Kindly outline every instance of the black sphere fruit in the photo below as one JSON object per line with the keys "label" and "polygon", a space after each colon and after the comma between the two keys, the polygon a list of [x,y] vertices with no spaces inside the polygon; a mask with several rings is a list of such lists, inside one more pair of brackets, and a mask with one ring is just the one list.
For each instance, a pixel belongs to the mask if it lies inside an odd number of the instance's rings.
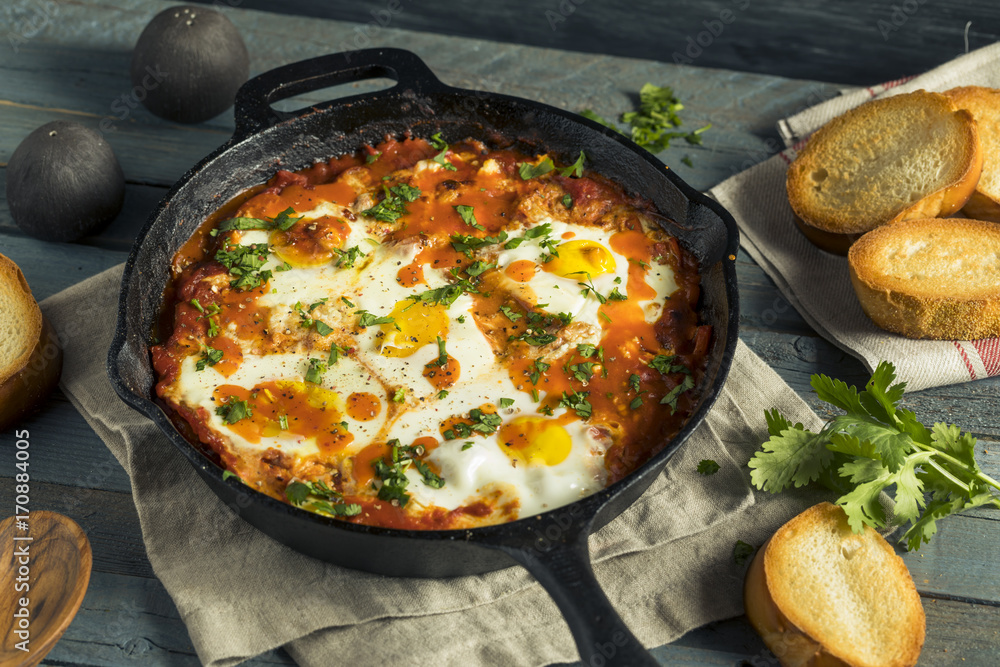
{"label": "black sphere fruit", "polygon": [[233,105],[236,92],[249,76],[249,59],[247,50],[237,28],[223,14],[198,6],[178,6],[158,13],[142,32],[134,49],[131,67],[133,93],[152,113],[169,120],[184,123],[197,123],[216,116]]}
{"label": "black sphere fruit", "polygon": [[125,182],[122,170],[111,147],[98,132],[74,122],[54,121],[40,127],[27,136],[15,150],[8,163],[6,177],[6,195],[11,214],[18,227],[27,234],[46,241],[69,242],[99,231],[121,211],[125,190]]}

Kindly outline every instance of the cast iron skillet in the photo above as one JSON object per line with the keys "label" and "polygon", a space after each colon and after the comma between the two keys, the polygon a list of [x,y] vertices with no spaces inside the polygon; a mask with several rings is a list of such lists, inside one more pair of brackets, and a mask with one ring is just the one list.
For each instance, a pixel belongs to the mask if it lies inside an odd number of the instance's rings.
{"label": "cast iron skillet", "polygon": [[[704,418],[727,376],[737,341],[738,309],[735,266],[738,238],[735,222],[723,208],[694,190],[649,153],[602,126],[560,109],[510,96],[459,89],[442,84],[416,55],[399,49],[373,49],[318,57],[269,71],[244,84],[236,98],[236,127],[233,138],[185,174],[163,199],[136,240],[124,272],[117,325],[108,360],[110,379],[121,399],[156,423],[216,494],[244,519],[276,540],[310,556],[347,567],[394,576],[445,577],[482,573],[521,563],[543,585],[563,613],[585,664],[653,665],[657,663],[626,628],[597,583],[589,563],[588,535],[620,514],[649,486],[676,450]],[[696,413],[658,455],[623,480],[567,506],[507,524],[466,530],[410,531],[351,524],[303,511],[259,493],[231,478],[177,431],[166,414],[151,400],[155,380],[148,348],[174,253],[212,211],[241,192],[268,179],[278,168],[297,169],[407,132],[425,138],[439,130],[450,143],[471,137],[532,152],[547,151],[570,164],[584,148],[588,166],[651,200],[664,216],[662,225],[699,259],[702,272],[702,320],[714,326],[713,343]],[[391,89],[330,101],[288,114],[271,109],[271,102],[328,86],[385,76],[399,82]]]}

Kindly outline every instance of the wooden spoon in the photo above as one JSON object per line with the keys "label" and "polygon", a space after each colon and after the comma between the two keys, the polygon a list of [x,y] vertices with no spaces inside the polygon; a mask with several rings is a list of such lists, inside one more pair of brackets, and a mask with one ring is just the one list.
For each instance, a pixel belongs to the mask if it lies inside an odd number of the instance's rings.
{"label": "wooden spoon", "polygon": [[[0,522],[0,637],[5,638],[0,648],[0,667],[31,667],[40,662],[56,644],[74,617],[84,597],[89,581],[92,565],[91,547],[83,530],[68,517],[49,511],[32,511],[26,522],[30,529],[19,528],[13,516]],[[19,650],[18,643],[29,650]]]}

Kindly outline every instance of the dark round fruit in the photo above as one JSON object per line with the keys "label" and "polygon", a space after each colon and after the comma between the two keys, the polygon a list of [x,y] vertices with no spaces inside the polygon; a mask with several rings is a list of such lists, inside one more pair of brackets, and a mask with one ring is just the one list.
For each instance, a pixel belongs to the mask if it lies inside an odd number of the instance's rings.
{"label": "dark round fruit", "polygon": [[18,227],[27,234],[46,241],[69,242],[99,231],[121,211],[125,190],[124,175],[112,148],[98,132],[74,122],[54,121],[40,127],[27,136],[14,151],[7,166],[6,181],[6,195],[11,214]]}
{"label": "dark round fruit", "polygon": [[233,105],[236,92],[249,76],[249,59],[247,50],[237,28],[223,14],[198,6],[178,6],[163,11],[155,16],[142,32],[135,46],[131,66],[133,93],[152,113],[169,120],[184,123],[197,123],[216,116]]}

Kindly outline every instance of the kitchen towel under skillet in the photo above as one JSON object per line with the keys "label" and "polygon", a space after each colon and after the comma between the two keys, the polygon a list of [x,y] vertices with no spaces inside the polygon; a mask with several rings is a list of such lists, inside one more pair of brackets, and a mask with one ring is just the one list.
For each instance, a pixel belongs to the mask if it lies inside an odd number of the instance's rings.
{"label": "kitchen towel under skillet", "polygon": [[[524,570],[517,567],[478,576],[444,579],[391,578],[350,570],[303,556],[257,531],[221,502],[152,422],[122,404],[106,376],[104,351],[110,346],[121,277],[120,265],[51,297],[41,304],[66,349],[61,387],[129,474],[147,553],[154,571],[174,600],[201,660],[211,666],[231,665],[282,645],[302,665],[539,665],[577,660],[575,644],[555,605]],[[737,540],[760,546],[781,523],[823,498],[813,492],[787,492],[776,497],[750,490],[746,463],[766,437],[764,410],[774,407],[814,430],[821,421],[773,371],[740,342],[729,379],[708,419],[671,461],[666,470],[634,505],[589,540],[597,578],[631,629],[647,647],[658,646],[706,623],[742,614],[742,584],[746,566],[736,564],[732,553]],[[714,459],[722,468],[706,478],[695,472],[700,459]]]}
{"label": "kitchen towel under skillet", "polygon": [[895,364],[899,379],[906,381],[911,391],[1000,375],[1000,338],[966,341],[913,340],[878,328],[863,312],[850,282],[847,259],[818,249],[795,227],[785,185],[787,170],[803,140],[831,119],[871,99],[923,89],[940,93],[954,87],[973,85],[1000,88],[1000,42],[962,56],[921,76],[849,92],[780,122],[779,131],[790,148],[716,186],[709,193],[732,213],[740,227],[742,247],[770,276],[787,299],[819,334],[863,361],[870,371],[883,359]]}

